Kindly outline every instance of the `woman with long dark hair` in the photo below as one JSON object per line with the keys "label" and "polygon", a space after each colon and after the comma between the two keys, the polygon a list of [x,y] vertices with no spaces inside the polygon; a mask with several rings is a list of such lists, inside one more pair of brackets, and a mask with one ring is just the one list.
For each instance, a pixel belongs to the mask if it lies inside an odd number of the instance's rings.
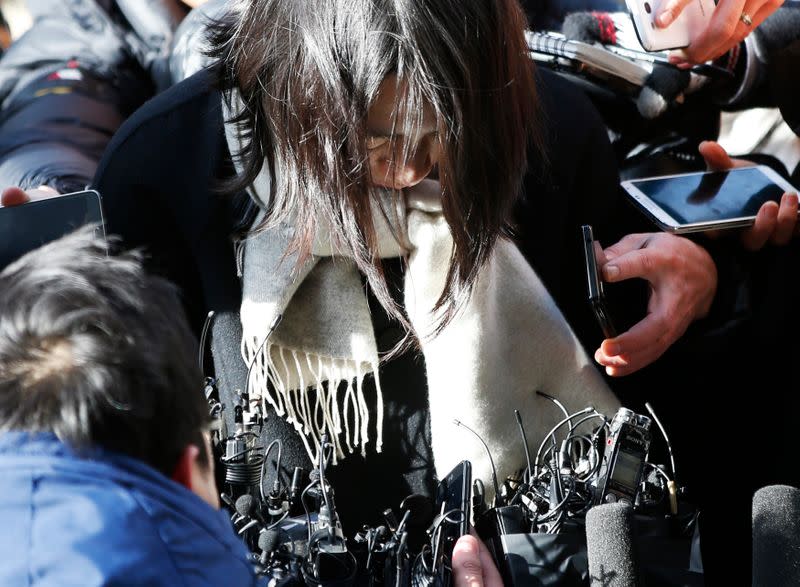
{"label": "woman with long dark hair", "polygon": [[214,310],[209,342],[231,430],[238,389],[264,410],[264,440],[283,439],[283,469],[316,463],[323,434],[331,440],[336,466],[330,471],[344,522],[376,521],[380,511],[414,492],[430,494],[436,481],[462,459],[472,460],[475,476],[490,481],[490,462],[480,442],[452,421],[456,418],[477,431],[491,448],[501,477],[524,466],[524,452],[513,421],[513,408],[521,410],[533,437],[543,434],[561,415],[533,392],[540,388],[577,409],[591,403],[606,413],[619,405],[510,235],[514,228],[512,215],[530,160],[539,169],[545,159],[534,73],[524,38],[524,17],[516,0],[463,3],[440,0],[320,1],[256,0],[236,3],[211,30],[216,65],[166,92],[140,110],[114,138],[93,185],[103,194],[109,232],[121,234],[128,245],[147,245],[154,265],[180,283],[199,330],[207,311]]}

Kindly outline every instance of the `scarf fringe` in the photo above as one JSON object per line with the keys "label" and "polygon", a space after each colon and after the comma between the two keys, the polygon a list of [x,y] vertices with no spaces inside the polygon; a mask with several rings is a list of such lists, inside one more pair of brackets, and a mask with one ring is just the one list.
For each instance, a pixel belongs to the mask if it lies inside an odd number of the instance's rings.
{"label": "scarf fringe", "polygon": [[[360,447],[361,456],[365,456],[369,437],[369,410],[363,390],[364,377],[369,373],[377,373],[379,365],[369,362],[334,358],[291,349],[274,344],[263,345],[257,340],[244,339],[242,343],[242,356],[251,369],[248,392],[252,401],[260,403],[266,414],[266,404],[270,405],[277,415],[293,425],[301,437],[312,464],[317,462],[322,435],[326,433],[334,449],[334,464]],[[377,412],[375,448],[378,453],[382,451],[383,419],[384,407],[379,378],[375,377]],[[289,380],[293,374],[298,380],[293,385]],[[339,394],[340,387],[344,387],[344,392]]]}

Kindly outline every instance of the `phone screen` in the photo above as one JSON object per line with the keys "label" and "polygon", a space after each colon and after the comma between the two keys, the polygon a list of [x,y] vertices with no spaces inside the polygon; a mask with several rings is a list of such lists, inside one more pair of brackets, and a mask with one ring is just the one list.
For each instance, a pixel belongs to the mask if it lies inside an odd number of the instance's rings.
{"label": "phone screen", "polygon": [[89,190],[31,202],[13,207],[0,207],[0,270],[25,254],[49,242],[57,239],[87,224],[98,224],[97,232],[99,236],[104,236],[102,225],[103,221],[99,194],[95,191]]}
{"label": "phone screen", "polygon": [[630,182],[634,186],[671,216],[680,224],[690,224],[755,216],[762,204],[770,200],[778,202],[785,191],[757,167],[750,167],[727,171],[638,180]]}

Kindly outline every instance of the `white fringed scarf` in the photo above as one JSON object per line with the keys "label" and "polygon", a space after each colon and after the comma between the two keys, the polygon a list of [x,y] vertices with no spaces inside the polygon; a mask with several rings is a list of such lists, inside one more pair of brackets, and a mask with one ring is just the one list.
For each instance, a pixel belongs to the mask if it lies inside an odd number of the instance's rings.
{"label": "white fringed scarf", "polygon": [[[475,478],[490,479],[490,462],[480,442],[452,422],[457,418],[479,433],[491,449],[501,477],[521,468],[525,458],[512,410],[521,411],[531,442],[539,442],[562,415],[533,392],[538,389],[558,398],[572,411],[591,405],[611,416],[620,404],[583,350],[552,299],[515,244],[501,237],[475,283],[471,296],[443,331],[431,338],[438,317],[431,312],[443,289],[453,244],[449,228],[441,212],[439,183],[427,180],[406,193],[406,201],[427,201],[426,211],[404,206],[388,213],[412,247],[405,274],[404,301],[407,314],[419,336],[426,364],[433,453],[437,474],[441,478],[463,459],[471,460]],[[322,433],[329,434],[338,460],[357,449],[366,454],[372,417],[376,428],[375,451],[381,451],[383,403],[378,372],[379,359],[367,298],[355,261],[331,245],[329,236],[319,229],[311,257],[296,271],[296,255],[286,254],[295,229],[287,222],[247,238],[243,244],[242,357],[252,371],[248,388],[251,400],[266,402],[299,431],[312,462],[316,462]],[[381,258],[397,256],[403,253],[383,215],[374,215]],[[262,206],[270,199],[270,172],[265,164],[249,193]],[[368,373],[374,375],[378,403],[372,415],[361,388]],[[237,125],[226,123],[226,136],[232,154],[242,151]],[[268,331],[279,314],[283,319],[267,341]],[[223,104],[227,121],[234,114]]]}

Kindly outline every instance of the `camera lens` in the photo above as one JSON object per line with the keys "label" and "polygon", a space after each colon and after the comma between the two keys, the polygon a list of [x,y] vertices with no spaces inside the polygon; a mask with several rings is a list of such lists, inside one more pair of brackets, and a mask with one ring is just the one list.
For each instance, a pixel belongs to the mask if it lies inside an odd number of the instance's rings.
{"label": "camera lens", "polygon": [[651,14],[651,7],[649,3],[645,1],[644,6],[645,10],[647,14]]}

